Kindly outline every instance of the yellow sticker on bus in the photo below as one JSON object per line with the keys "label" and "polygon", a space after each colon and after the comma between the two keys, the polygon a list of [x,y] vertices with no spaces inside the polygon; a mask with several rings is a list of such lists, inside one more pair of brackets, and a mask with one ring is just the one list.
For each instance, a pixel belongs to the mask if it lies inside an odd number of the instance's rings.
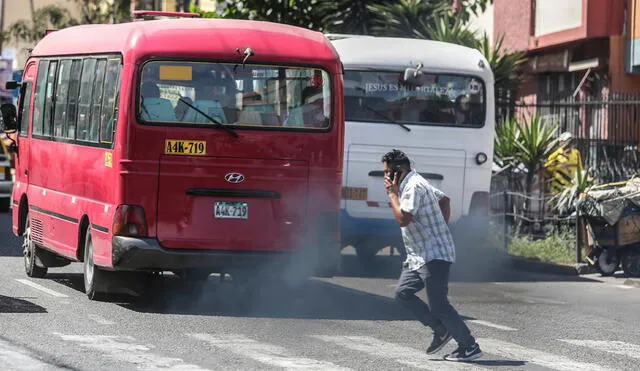
{"label": "yellow sticker on bus", "polygon": [[105,152],[104,165],[104,166],[112,168],[112,153],[108,152]]}
{"label": "yellow sticker on bus", "polygon": [[159,76],[160,80],[190,81],[192,80],[192,66],[183,66],[163,65],[159,65]]}
{"label": "yellow sticker on bus", "polygon": [[177,155],[206,155],[206,141],[187,140],[183,140],[165,139],[164,154]]}

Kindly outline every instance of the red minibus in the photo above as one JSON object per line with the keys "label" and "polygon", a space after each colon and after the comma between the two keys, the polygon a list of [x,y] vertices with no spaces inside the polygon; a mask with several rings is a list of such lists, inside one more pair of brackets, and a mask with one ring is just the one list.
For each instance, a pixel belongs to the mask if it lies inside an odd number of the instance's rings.
{"label": "red minibus", "polygon": [[215,272],[257,277],[258,269],[268,266],[269,274],[282,276],[289,271],[334,275],[340,263],[339,208],[343,158],[342,64],[332,45],[321,33],[282,24],[254,21],[215,19],[164,19],[105,25],[78,25],[47,34],[35,47],[25,65],[18,106],[5,105],[1,109],[6,132],[16,132],[16,176],[12,202],[14,234],[23,236],[24,260],[27,276],[44,278],[48,268],[83,261],[86,294],[92,299],[104,293],[130,290],[126,284],[152,272],[173,272],[191,282],[201,282]]}

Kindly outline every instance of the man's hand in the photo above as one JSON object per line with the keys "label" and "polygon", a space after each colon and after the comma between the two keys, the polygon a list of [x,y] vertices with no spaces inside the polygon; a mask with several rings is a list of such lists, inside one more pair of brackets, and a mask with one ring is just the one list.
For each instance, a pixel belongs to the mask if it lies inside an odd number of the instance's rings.
{"label": "man's hand", "polygon": [[401,227],[405,227],[413,221],[413,215],[406,212],[402,211],[400,207],[399,196],[399,188],[397,176],[392,179],[385,175],[384,182],[385,188],[389,197],[392,210],[397,221]]}
{"label": "man's hand", "polygon": [[384,185],[388,195],[392,193],[396,195],[400,194],[399,193],[399,186],[397,182],[397,177],[394,173],[394,176],[392,180],[388,175],[385,175],[384,180]]}

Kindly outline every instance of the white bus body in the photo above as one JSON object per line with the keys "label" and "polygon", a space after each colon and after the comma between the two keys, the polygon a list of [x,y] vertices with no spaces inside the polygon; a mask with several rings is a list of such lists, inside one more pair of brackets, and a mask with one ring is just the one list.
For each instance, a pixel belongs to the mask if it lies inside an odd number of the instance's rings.
{"label": "white bus body", "polygon": [[[342,206],[341,217],[343,245],[353,245],[361,257],[369,257],[385,246],[402,246],[399,228],[393,217],[383,185],[381,156],[394,148],[402,149],[411,158],[413,167],[436,187],[444,191],[451,199],[451,224],[454,235],[470,235],[472,230],[486,233],[488,224],[488,204],[493,153],[494,125],[494,79],[489,64],[478,50],[452,44],[426,40],[382,37],[348,37],[341,35],[331,39],[344,65],[345,113],[346,126]],[[423,85],[410,89],[400,82],[407,68],[414,68],[421,64]]]}

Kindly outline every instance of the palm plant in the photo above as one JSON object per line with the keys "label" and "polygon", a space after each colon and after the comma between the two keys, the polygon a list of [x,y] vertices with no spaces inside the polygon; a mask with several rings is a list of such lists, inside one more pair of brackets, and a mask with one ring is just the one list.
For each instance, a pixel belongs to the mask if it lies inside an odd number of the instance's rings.
{"label": "palm plant", "polygon": [[505,170],[517,168],[518,163],[517,159],[519,150],[517,144],[521,139],[521,135],[518,123],[515,118],[507,118],[495,126],[494,147],[494,163],[502,169]]}
{"label": "palm plant", "polygon": [[491,46],[491,42],[486,33],[484,33],[478,44],[478,48],[490,65],[494,75],[496,90],[501,89],[509,91],[516,87],[520,77],[520,66],[527,61],[523,53],[518,51],[509,53],[503,49],[504,34],[496,41],[495,45]]}
{"label": "palm plant", "polygon": [[451,2],[441,1],[403,0],[399,0],[395,2],[376,5],[368,5],[368,8],[375,17],[372,22],[372,30],[374,35],[416,38],[428,39],[427,29],[437,21],[435,20],[444,18],[450,20],[446,16],[451,10]]}
{"label": "palm plant", "polygon": [[436,20],[431,24],[427,25],[424,31],[420,30],[416,30],[419,34],[425,34],[425,38],[433,40],[451,43],[478,49],[481,47],[480,42],[478,38],[477,33],[468,28],[460,17],[444,16]]}
{"label": "palm plant", "polygon": [[578,162],[578,166],[577,170],[573,175],[570,186],[565,187],[561,192],[553,197],[550,201],[550,203],[555,210],[562,215],[566,215],[572,213],[576,208],[576,204],[581,194],[585,193],[588,189],[594,185],[594,179],[588,174],[590,173],[589,168],[584,169],[581,162]]}
{"label": "palm plant", "polygon": [[[557,125],[553,124],[549,124],[538,116],[534,115],[528,120],[518,123],[518,129],[520,133],[520,139],[515,144],[518,150],[516,156],[516,160],[520,162],[526,168],[525,185],[525,189],[527,196],[532,193],[534,182],[534,177],[543,166],[550,154],[557,148],[558,139],[553,136],[557,129]],[[526,210],[530,210],[530,201],[528,200],[525,205]]]}
{"label": "palm plant", "polygon": [[384,0],[336,0],[332,1],[324,1],[319,3],[314,11],[324,15],[322,21],[325,30],[331,32],[368,35],[372,33],[372,22],[376,15],[371,11],[371,7],[379,6],[380,4],[384,4]]}

